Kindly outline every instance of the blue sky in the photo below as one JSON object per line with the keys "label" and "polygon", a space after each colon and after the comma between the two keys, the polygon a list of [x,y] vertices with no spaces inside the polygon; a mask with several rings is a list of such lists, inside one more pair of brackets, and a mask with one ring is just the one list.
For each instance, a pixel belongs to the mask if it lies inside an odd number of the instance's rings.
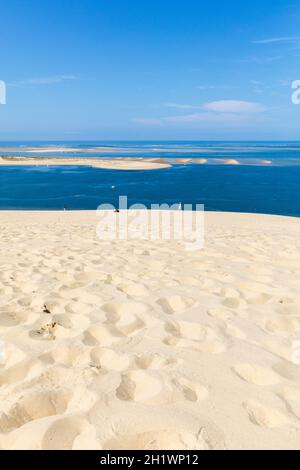
{"label": "blue sky", "polygon": [[7,105],[0,105],[0,140],[42,139],[67,140],[94,139],[237,139],[300,139],[300,107],[291,103],[291,82],[300,78],[300,1],[275,0],[230,1],[172,0],[1,0],[0,12],[0,79],[7,83]]}

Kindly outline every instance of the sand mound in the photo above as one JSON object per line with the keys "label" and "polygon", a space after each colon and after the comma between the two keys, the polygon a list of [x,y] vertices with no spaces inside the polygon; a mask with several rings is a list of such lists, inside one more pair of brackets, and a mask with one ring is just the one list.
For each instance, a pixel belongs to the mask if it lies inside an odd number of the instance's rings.
{"label": "sand mound", "polygon": [[221,449],[300,449],[300,302],[299,289],[300,267],[300,219],[258,215],[206,213],[206,242],[203,250],[188,251],[181,241],[153,241],[133,239],[122,241],[99,240],[96,234],[97,216],[93,213],[46,213],[1,213],[0,243],[0,448],[45,450],[84,449],[202,450]]}

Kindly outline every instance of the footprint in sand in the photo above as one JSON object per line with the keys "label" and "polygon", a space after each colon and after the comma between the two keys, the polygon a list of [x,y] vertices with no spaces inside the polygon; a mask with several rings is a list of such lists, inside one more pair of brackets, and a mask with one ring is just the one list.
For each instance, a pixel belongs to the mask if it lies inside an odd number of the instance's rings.
{"label": "footprint in sand", "polygon": [[237,290],[233,288],[229,287],[223,287],[220,292],[220,296],[224,297],[225,298],[232,298],[239,299],[240,297],[240,292]]}
{"label": "footprint in sand", "polygon": [[37,292],[38,288],[39,287],[35,284],[31,282],[23,282],[20,287],[22,292],[22,293],[27,294],[31,294]]}
{"label": "footprint in sand", "polygon": [[275,318],[267,321],[265,325],[265,330],[275,334],[290,333],[300,332],[300,321],[299,317],[281,317],[279,316]]}
{"label": "footprint in sand", "polygon": [[126,401],[146,401],[150,399],[159,394],[162,388],[161,381],[148,374],[143,371],[138,370],[129,372],[123,375],[121,382],[116,392],[117,397],[121,400]]}
{"label": "footprint in sand", "polygon": [[38,375],[42,370],[42,366],[41,362],[36,360],[30,359],[25,359],[12,366],[7,368],[0,373],[0,386],[4,385],[8,385],[15,384],[22,381],[26,379],[28,380]]}
{"label": "footprint in sand", "polygon": [[249,418],[252,423],[262,427],[273,428],[280,427],[288,424],[288,417],[277,410],[272,408],[267,407],[255,401],[249,401],[244,403],[244,407],[248,414]]}
{"label": "footprint in sand", "polygon": [[149,295],[149,293],[147,289],[142,284],[134,283],[123,283],[118,285],[118,289],[123,292],[129,296],[134,297],[144,297]]}
{"label": "footprint in sand", "polygon": [[148,308],[145,304],[134,302],[113,302],[107,304],[102,307],[106,314],[108,324],[113,326],[120,335],[126,336],[130,336],[136,333],[147,325],[142,317]]}
{"label": "footprint in sand", "polygon": [[131,336],[137,333],[141,330],[145,328],[146,324],[139,316],[134,314],[129,313],[125,313],[117,322],[114,323],[112,322],[115,327],[120,334],[124,336]]}
{"label": "footprint in sand", "polygon": [[226,298],[222,301],[222,305],[229,308],[234,309],[242,309],[248,306],[245,300],[240,298],[234,297],[224,297]]}
{"label": "footprint in sand", "polygon": [[292,363],[293,356],[294,350],[293,345],[293,341],[288,338],[282,337],[276,336],[278,337],[271,337],[271,336],[262,342],[262,347],[273,354],[287,361],[287,363]]}
{"label": "footprint in sand", "polygon": [[120,435],[105,442],[103,446],[103,450],[159,450],[163,449],[168,450],[209,450],[210,446],[205,440],[201,432],[197,435],[184,431],[174,431],[174,429],[164,429],[130,435]]}
{"label": "footprint in sand", "polygon": [[59,314],[64,313],[66,304],[67,304],[67,301],[63,301],[59,299],[55,300],[47,300],[42,303],[41,308],[42,312],[50,315],[51,314]]}
{"label": "footprint in sand", "polygon": [[297,365],[287,361],[285,361],[277,364],[273,366],[273,369],[280,375],[284,378],[288,379],[293,381],[300,382],[300,367]]}
{"label": "footprint in sand", "polygon": [[80,335],[90,324],[90,321],[87,316],[75,314],[71,315],[63,314],[55,315],[50,317],[50,321],[44,324],[39,320],[35,326],[35,328],[29,332],[29,336],[34,339],[51,341],[52,340],[69,338]]}
{"label": "footprint in sand", "polygon": [[92,350],[90,354],[91,360],[93,364],[102,369],[119,371],[123,371],[127,370],[130,364],[130,357],[124,354],[118,354],[114,351],[110,349],[98,347]]}
{"label": "footprint in sand", "polygon": [[108,327],[99,321],[98,323],[92,324],[84,333],[84,337],[83,341],[85,345],[92,346],[100,345],[103,346],[109,346],[114,343],[122,339],[122,336],[113,331]]}
{"label": "footprint in sand", "polygon": [[186,297],[185,297],[178,295],[175,295],[167,297],[161,298],[157,301],[158,305],[162,308],[165,313],[170,314],[179,314],[184,312],[184,311],[197,305],[197,301],[193,299]]}
{"label": "footprint in sand", "polygon": [[80,299],[80,301],[86,305],[86,308],[80,313],[85,313],[85,312],[90,310],[91,306],[94,310],[95,307],[100,306],[103,301],[104,301],[103,297],[98,295],[97,292],[95,293],[85,291],[81,294]]}
{"label": "footprint in sand", "polygon": [[[119,275],[115,273],[111,273],[113,274],[108,274],[107,278],[105,282],[105,284],[109,285],[113,285],[115,286],[124,282],[124,278]],[[118,273],[118,271],[119,270],[116,266],[115,268]]]}
{"label": "footprint in sand", "polygon": [[208,330],[206,326],[197,323],[184,321],[174,321],[166,323],[165,327],[167,332],[171,333],[173,337],[180,339],[180,338],[184,338],[192,340],[196,340],[202,342],[207,338]]}
{"label": "footprint in sand", "polygon": [[60,390],[56,392],[50,392],[32,393],[23,397],[9,409],[7,413],[2,412],[0,416],[0,432],[7,433],[18,428],[31,421],[46,417],[64,413],[72,396],[72,392],[67,390]]}
{"label": "footprint in sand", "polygon": [[239,290],[248,303],[252,304],[263,305],[267,303],[272,299],[272,295],[264,290],[269,290],[268,286],[262,284],[251,282],[243,282],[245,283],[240,283],[236,286],[240,289]]}
{"label": "footprint in sand", "polygon": [[23,309],[18,311],[15,307],[10,307],[8,306],[6,310],[7,311],[1,311],[0,314],[0,327],[14,327],[20,325],[24,325],[29,324],[36,320],[38,317],[37,315],[28,311],[23,310]]}
{"label": "footprint in sand", "polygon": [[20,349],[14,344],[7,341],[1,341],[1,343],[0,368],[2,366],[6,369],[7,369],[17,364],[26,359],[27,355]]}
{"label": "footprint in sand", "polygon": [[58,293],[61,298],[66,301],[75,302],[79,301],[84,304],[96,306],[101,304],[102,300],[103,301],[101,297],[88,292],[84,289],[83,289],[81,285],[76,284],[74,287],[70,287],[64,286],[60,289],[59,289]]}
{"label": "footprint in sand", "polygon": [[180,285],[182,285],[196,287],[202,287],[202,280],[200,281],[197,277],[189,276],[181,276],[175,279]]}
{"label": "footprint in sand", "polygon": [[265,368],[257,365],[251,364],[240,364],[232,368],[234,372],[245,381],[252,384],[262,386],[267,386],[274,385],[279,383],[279,378],[277,374],[276,374],[270,369]]}
{"label": "footprint in sand", "polygon": [[47,364],[58,364],[70,367],[82,365],[89,363],[89,352],[79,347],[72,347],[62,346],[57,348],[56,348],[49,352],[40,356],[40,360]]}
{"label": "footprint in sand", "polygon": [[148,309],[147,305],[140,302],[135,302],[127,301],[125,302],[111,302],[103,305],[102,308],[109,316],[112,322],[117,321],[124,315],[128,313],[135,315],[143,314]]}
{"label": "footprint in sand", "polygon": [[280,308],[278,309],[278,313],[285,315],[299,315],[300,313],[300,304],[298,303],[293,303],[291,300],[291,303],[281,301],[280,304]]}
{"label": "footprint in sand", "polygon": [[76,281],[85,285],[91,283],[93,283],[97,281],[105,281],[107,278],[107,274],[103,272],[97,271],[92,271],[88,272],[83,272],[76,275],[74,277]]}
{"label": "footprint in sand", "polygon": [[88,317],[84,315],[76,314],[69,315],[65,314],[61,314],[59,315],[53,315],[53,321],[58,325],[69,331],[69,336],[76,336],[83,332],[90,325],[90,321]]}
{"label": "footprint in sand", "polygon": [[227,324],[224,331],[226,335],[232,338],[243,340],[247,339],[247,335],[239,328],[233,324]]}
{"label": "footprint in sand", "polygon": [[226,345],[212,328],[194,322],[178,321],[171,322],[168,322],[165,327],[166,331],[171,335],[164,339],[164,343],[170,346],[177,346],[177,347],[194,349],[200,352],[211,353],[220,353],[226,351]]}
{"label": "footprint in sand", "polygon": [[266,293],[259,293],[257,294],[251,293],[247,295],[244,296],[249,304],[252,304],[263,305],[269,302],[272,298],[272,296]]}
{"label": "footprint in sand", "polygon": [[[233,283],[236,281],[234,277],[230,274],[226,272],[220,272],[222,271],[217,272],[216,270],[212,270],[210,269],[208,274],[209,274],[210,279],[210,283],[212,287],[214,286],[215,288],[215,282],[214,285],[212,281],[215,281],[223,283]],[[208,265],[207,267],[209,268],[210,266]]]}
{"label": "footprint in sand", "polygon": [[231,311],[224,308],[213,308],[215,309],[210,309],[207,311],[208,315],[218,320],[221,320],[227,322],[233,319],[234,317],[234,313]]}
{"label": "footprint in sand", "polygon": [[297,389],[289,387],[284,387],[284,388],[281,393],[279,393],[280,398],[282,398],[286,404],[288,408],[288,410],[292,412],[299,420],[300,418],[300,389]]}
{"label": "footprint in sand", "polygon": [[179,363],[179,359],[170,356],[166,357],[159,354],[145,353],[147,354],[142,354],[135,357],[135,363],[138,368],[141,369],[159,370],[166,367],[171,367],[176,365]]}
{"label": "footprint in sand", "polygon": [[[14,289],[10,286],[4,286],[0,288],[0,295],[3,296],[8,295],[6,296],[11,296],[15,293],[15,289]],[[30,291],[26,292],[22,290],[22,292],[27,293],[31,293],[32,291],[28,290]],[[20,292],[19,288],[18,291],[19,292]]]}
{"label": "footprint in sand", "polygon": [[81,298],[84,292],[84,291],[80,285],[77,284],[73,286],[75,287],[62,286],[59,290],[58,293],[60,297],[66,300],[77,300]]}
{"label": "footprint in sand", "polygon": [[[41,374],[25,384],[24,388],[29,390],[35,387],[40,389],[40,387],[44,390],[52,390],[54,384],[59,384],[60,388],[61,389],[69,391],[69,387],[72,387],[72,404],[76,399],[79,404],[83,395],[87,400],[88,391],[85,387],[94,377],[93,371],[88,368],[79,368],[67,367],[64,365],[55,364],[46,368],[44,366]],[[84,388],[82,391],[82,379],[84,377]],[[74,388],[75,384],[77,388]]]}
{"label": "footprint in sand", "polygon": [[87,420],[82,417],[78,417],[67,417],[54,422],[48,429],[44,435],[42,441],[42,450],[101,450],[101,447],[96,437],[96,430]]}
{"label": "footprint in sand", "polygon": [[176,379],[174,379],[174,384],[183,394],[186,400],[194,402],[199,401],[205,400],[208,396],[209,394],[208,389],[201,385],[202,384],[195,383],[183,377]]}
{"label": "footprint in sand", "polygon": [[59,327],[58,323],[53,321],[53,322],[48,323],[35,330],[30,331],[29,334],[30,337],[35,339],[46,340],[50,340],[48,341],[55,340]]}
{"label": "footprint in sand", "polygon": [[28,297],[23,297],[19,299],[18,298],[17,304],[20,306],[18,307],[27,308],[31,307],[33,299],[32,300],[32,296],[26,296]]}
{"label": "footprint in sand", "polygon": [[[73,314],[77,314],[86,315],[90,313],[93,309],[94,308],[90,305],[79,301],[71,301],[67,303],[66,302],[65,308],[64,308],[67,313]],[[100,304],[98,300],[97,305]],[[57,313],[55,312],[50,312],[53,313]]]}

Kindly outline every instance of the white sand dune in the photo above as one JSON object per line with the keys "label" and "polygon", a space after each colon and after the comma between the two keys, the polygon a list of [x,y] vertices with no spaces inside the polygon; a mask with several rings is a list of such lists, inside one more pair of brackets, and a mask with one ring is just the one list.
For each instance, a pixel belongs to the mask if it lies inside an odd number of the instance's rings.
{"label": "white sand dune", "polygon": [[206,217],[206,243],[204,250],[189,252],[181,241],[149,241],[141,240],[111,241],[99,240],[96,235],[97,218],[95,212],[1,212],[0,239],[0,449],[300,449],[300,219],[260,215],[208,213]]}

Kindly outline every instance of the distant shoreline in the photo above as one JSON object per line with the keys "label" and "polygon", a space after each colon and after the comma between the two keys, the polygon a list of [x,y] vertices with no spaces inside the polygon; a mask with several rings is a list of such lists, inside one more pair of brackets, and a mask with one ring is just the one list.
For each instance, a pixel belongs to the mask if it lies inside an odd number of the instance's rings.
{"label": "distant shoreline", "polygon": [[211,159],[203,158],[156,158],[134,157],[101,157],[97,158],[79,157],[67,157],[55,156],[51,157],[39,156],[18,156],[9,155],[5,156],[0,156],[0,166],[83,166],[102,169],[125,170],[153,170],[170,168],[175,165],[180,165],[197,164],[204,165],[208,164],[235,166],[237,165],[268,166],[274,164],[274,160],[262,159],[256,162],[246,162],[242,160],[230,158]]}
{"label": "distant shoreline", "polygon": [[0,166],[75,166],[85,166],[95,168],[122,170],[149,170],[162,169],[171,167],[171,164],[166,162],[158,161],[160,159],[117,158],[105,159],[76,158],[72,157],[68,158],[53,157],[49,158],[41,157],[23,157],[19,156],[13,157],[14,156],[5,157],[1,156],[0,159]]}

